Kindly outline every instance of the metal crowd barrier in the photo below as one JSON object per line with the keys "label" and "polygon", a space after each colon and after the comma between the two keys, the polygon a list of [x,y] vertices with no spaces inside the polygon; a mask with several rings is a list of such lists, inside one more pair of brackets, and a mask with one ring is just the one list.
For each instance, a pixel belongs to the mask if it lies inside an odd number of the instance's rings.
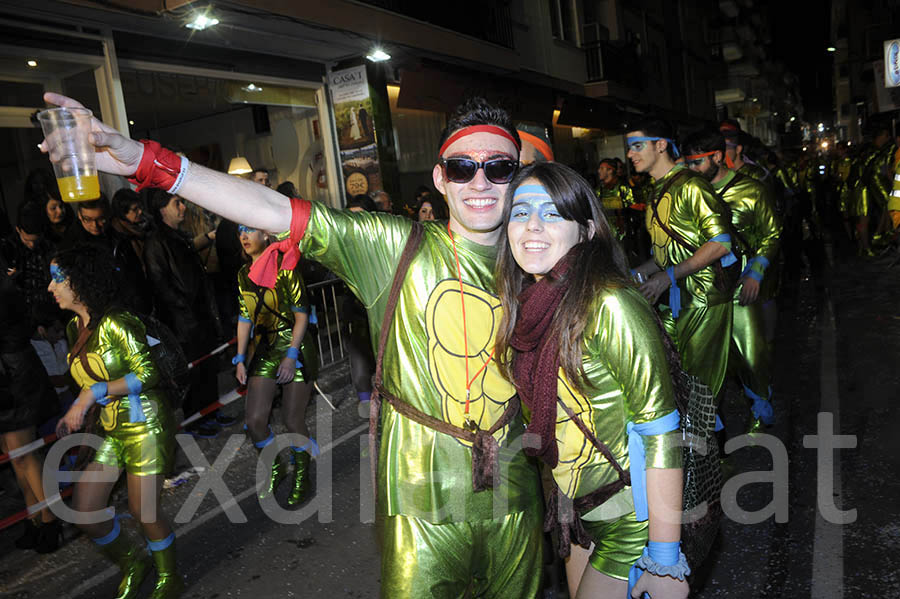
{"label": "metal crowd barrier", "polygon": [[335,279],[307,285],[307,289],[312,304],[316,307],[317,323],[317,338],[320,360],[320,368],[325,368],[336,364],[348,358],[349,322],[342,313],[342,304],[347,295],[351,293],[340,279]]}

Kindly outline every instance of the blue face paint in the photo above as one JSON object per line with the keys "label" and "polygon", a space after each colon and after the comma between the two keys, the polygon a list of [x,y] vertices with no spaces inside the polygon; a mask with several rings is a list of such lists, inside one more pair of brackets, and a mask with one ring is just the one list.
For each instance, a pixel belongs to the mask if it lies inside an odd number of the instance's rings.
{"label": "blue face paint", "polygon": [[53,281],[59,284],[63,283],[67,280],[67,276],[65,275],[57,264],[53,263],[49,267],[51,278]]}
{"label": "blue face paint", "polygon": [[554,202],[543,186],[539,185],[523,185],[517,188],[514,196],[510,219],[517,222],[527,222],[533,214],[537,214],[544,223],[553,223],[565,220],[559,213]]}
{"label": "blue face paint", "polygon": [[251,234],[257,231],[257,229],[251,228],[245,225],[238,225],[238,230],[239,234],[248,233],[246,234]]}
{"label": "blue face paint", "polygon": [[659,140],[667,141],[671,146],[675,157],[678,158],[680,153],[674,140],[669,138],[642,136],[626,137],[626,144],[629,150],[639,152],[645,148],[646,142],[651,141],[661,141]]}

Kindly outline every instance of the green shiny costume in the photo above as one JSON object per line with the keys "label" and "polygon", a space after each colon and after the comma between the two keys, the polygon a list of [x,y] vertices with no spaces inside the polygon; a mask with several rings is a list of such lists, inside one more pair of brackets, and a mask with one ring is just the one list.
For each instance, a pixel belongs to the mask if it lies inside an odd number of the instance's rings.
{"label": "green shiny costume", "polygon": [[602,184],[595,192],[600,200],[608,221],[613,228],[616,236],[620,241],[624,239],[626,230],[626,226],[623,211],[634,203],[634,197],[631,189],[626,183],[615,183],[608,187]]}
{"label": "green shiny costume", "polygon": [[[279,366],[291,344],[295,312],[309,313],[308,294],[300,274],[294,271],[279,270],[274,289],[266,289],[263,296],[265,305],[258,308],[257,303],[262,289],[249,279],[249,265],[245,265],[238,271],[239,307],[241,319],[252,322],[256,346],[248,370],[248,375],[276,379]],[[310,382],[316,380],[319,363],[315,341],[308,327],[300,345],[302,368],[297,368],[292,382]]]}
{"label": "green shiny costume", "polygon": [[832,164],[832,176],[836,185],[836,192],[838,199],[838,210],[845,215],[849,214],[851,199],[851,191],[850,178],[852,167],[852,159],[846,155],[845,157],[836,159]]}
{"label": "green shiny costume", "polygon": [[895,212],[900,211],[900,160],[895,160],[893,165],[892,178],[892,183],[891,194],[888,200],[887,209],[890,211]]}
{"label": "green shiny costume", "polygon": [[[398,415],[385,401],[381,414],[381,434],[377,478],[377,511],[382,548],[381,597],[460,597],[472,582],[477,597],[534,597],[539,592],[542,565],[541,490],[536,464],[516,448],[524,426],[520,415],[494,435],[500,445],[501,478],[497,490],[472,492],[471,448],[467,444]],[[516,391],[489,361],[501,312],[492,277],[496,249],[455,236],[465,297],[467,331],[463,327],[457,266],[445,222],[425,222],[422,244],[404,279],[384,357],[384,388],[426,414],[463,427],[466,380],[464,334],[468,337],[469,377],[473,377],[470,416],[484,430],[495,423]],[[309,224],[300,247],[306,257],[321,263],[344,280],[368,311],[371,338],[377,341],[392,280],[412,225],[408,219],[384,214],[339,212],[313,201]],[[489,365],[475,377],[486,361]]]}
{"label": "green shiny costume", "polygon": [[[132,372],[143,385],[139,397],[146,422],[130,422],[130,398],[126,396],[115,396],[100,410],[100,422],[106,433],[104,441],[94,457],[94,461],[118,468],[123,468],[131,475],[155,475],[166,474],[173,462],[175,445],[174,437],[176,429],[172,411],[164,392],[159,387],[159,372],[150,355],[145,326],[136,316],[123,310],[110,310],[102,318],[85,345],[86,357],[92,370],[101,379],[94,379],[87,372],[79,359],[69,357],[72,377],[81,389],[88,389],[96,382],[117,380]],[[78,337],[78,316],[67,324],[67,337],[71,349]]]}
{"label": "green shiny costume", "polygon": [[870,147],[859,159],[858,174],[853,192],[854,203],[851,211],[853,215],[860,217],[869,215],[874,206],[886,207],[891,191],[891,181],[885,176],[888,171],[888,164],[892,165],[892,147],[889,143],[881,148]]}
{"label": "green shiny costume", "polygon": [[736,172],[743,175],[751,178],[760,183],[767,185],[767,181],[770,175],[767,171],[760,166],[744,162],[740,168],[736,170]]}
{"label": "green shiny costume", "polygon": [[[726,374],[732,322],[732,296],[716,289],[713,283],[715,277],[714,268],[710,265],[687,277],[677,281],[681,294],[681,311],[678,318],[674,319],[668,306],[662,306],[661,315],[668,332],[676,344],[685,370],[699,378],[716,394],[722,386]],[[690,172],[672,185],[659,203],[657,209],[660,218],[668,227],[698,248],[713,238],[729,232],[727,218],[715,196],[711,184],[699,175]],[[670,237],[656,222],[650,205],[644,217],[652,240],[654,261],[663,270],[687,260],[693,254]],[[668,180],[687,169],[683,165],[677,165],[656,183],[657,195]],[[668,301],[665,291],[661,300]]]}
{"label": "green shiny costume", "polygon": [[[781,223],[775,211],[771,195],[765,186],[748,177],[741,177],[721,195],[721,191],[739,175],[730,171],[721,181],[714,183],[714,187],[728,204],[732,212],[732,224],[748,246],[741,272],[751,258],[761,256],[774,263],[778,254]],[[731,360],[737,367],[737,371],[743,384],[760,397],[768,398],[771,378],[770,367],[770,356],[766,339],[761,297],[750,305],[741,306],[739,302],[740,289],[739,285],[734,294]],[[763,277],[760,288],[766,284],[766,270],[756,262],[752,269]]]}
{"label": "green shiny costume", "polygon": [[[627,423],[643,424],[665,416],[676,409],[666,354],[651,308],[635,288],[618,288],[605,290],[594,302],[585,330],[583,367],[589,384],[586,390],[587,397],[575,389],[560,370],[558,386],[559,397],[612,453],[624,469],[629,469]],[[636,522],[631,488],[627,487],[583,517],[585,528],[595,541],[595,548],[590,559],[592,566],[606,575],[624,580],[648,541],[648,521]],[[558,409],[556,435],[559,446],[559,462],[553,470],[554,479],[562,492],[569,497],[578,498],[619,479],[617,473],[563,410]],[[643,436],[647,468],[681,468],[682,454],[677,442],[681,436],[677,433]]]}

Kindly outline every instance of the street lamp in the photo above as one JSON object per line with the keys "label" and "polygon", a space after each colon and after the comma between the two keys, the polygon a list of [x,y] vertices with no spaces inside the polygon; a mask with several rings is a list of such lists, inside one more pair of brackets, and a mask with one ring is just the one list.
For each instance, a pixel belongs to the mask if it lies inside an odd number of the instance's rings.
{"label": "street lamp", "polygon": [[836,52],[836,47],[832,46],[828,46],[830,47],[827,47],[827,52],[832,53]]}

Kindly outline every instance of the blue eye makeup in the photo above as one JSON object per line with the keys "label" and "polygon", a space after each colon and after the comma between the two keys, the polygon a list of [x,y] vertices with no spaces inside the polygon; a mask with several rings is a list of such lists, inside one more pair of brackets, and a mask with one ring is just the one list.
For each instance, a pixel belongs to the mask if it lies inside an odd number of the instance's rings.
{"label": "blue eye makeup", "polygon": [[67,280],[67,276],[65,275],[57,264],[53,263],[49,267],[51,278],[53,281],[59,284],[63,283]]}
{"label": "blue eye makeup", "polygon": [[239,234],[241,234],[246,233],[251,234],[257,231],[257,229],[251,228],[245,225],[238,225],[238,230]]}
{"label": "blue eye makeup", "polygon": [[517,222],[527,222],[533,214],[537,214],[542,221],[548,223],[558,222],[565,220],[560,214],[554,202],[543,186],[539,185],[523,185],[517,188],[514,196],[510,219]]}

